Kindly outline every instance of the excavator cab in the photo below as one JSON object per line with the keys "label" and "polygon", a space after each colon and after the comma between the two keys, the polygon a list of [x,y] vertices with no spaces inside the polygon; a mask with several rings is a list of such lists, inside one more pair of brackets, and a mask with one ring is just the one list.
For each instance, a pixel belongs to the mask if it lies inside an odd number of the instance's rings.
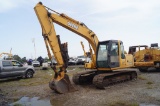
{"label": "excavator cab", "polygon": [[109,40],[107,41],[99,42],[97,52],[97,60],[96,62],[97,68],[111,68],[120,67],[120,62],[119,57],[120,55],[118,54],[121,54],[121,58],[124,59],[125,57],[124,53],[123,44],[121,41],[115,40]]}

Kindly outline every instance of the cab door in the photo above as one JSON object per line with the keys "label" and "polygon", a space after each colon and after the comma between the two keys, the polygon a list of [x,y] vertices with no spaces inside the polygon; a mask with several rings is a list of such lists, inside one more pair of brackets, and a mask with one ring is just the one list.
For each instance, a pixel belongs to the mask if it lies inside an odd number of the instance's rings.
{"label": "cab door", "polygon": [[24,68],[22,64],[17,61],[12,61],[12,62],[14,69],[14,74],[18,76],[23,74],[26,68],[25,67]]}
{"label": "cab door", "polygon": [[11,77],[14,76],[13,72],[14,68],[11,61],[2,61],[1,75],[1,78]]}
{"label": "cab door", "polygon": [[120,66],[119,57],[119,48],[118,41],[116,40],[111,40],[109,46],[110,44],[109,48],[110,46],[109,55],[109,64],[110,68],[115,68]]}
{"label": "cab door", "polygon": [[108,49],[109,45],[108,46],[109,42],[107,41],[102,41],[104,42],[99,42],[97,52],[96,64],[97,68],[110,68],[108,62],[108,53],[109,47]]}

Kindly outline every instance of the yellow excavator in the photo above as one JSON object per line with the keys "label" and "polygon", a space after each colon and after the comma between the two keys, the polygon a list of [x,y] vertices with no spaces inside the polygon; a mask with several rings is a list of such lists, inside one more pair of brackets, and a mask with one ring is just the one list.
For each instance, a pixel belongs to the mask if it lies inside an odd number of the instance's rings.
{"label": "yellow excavator", "polygon": [[8,55],[8,59],[12,59],[13,57],[11,52],[12,50],[12,48],[11,48],[9,53],[5,52],[0,53],[0,58],[4,55]]}
{"label": "yellow excavator", "polygon": [[150,47],[146,46],[148,45],[143,45],[131,46],[129,47],[129,51],[128,53],[133,55],[134,59],[135,63],[134,61],[134,66],[138,68],[139,70],[139,71],[143,72],[147,72],[149,68],[153,67],[157,69],[160,69],[160,48],[158,47],[158,43],[154,43],[150,45],[152,46]]}
{"label": "yellow excavator", "polygon": [[53,69],[55,73],[54,77],[49,83],[49,87],[53,90],[57,91],[59,93],[65,93],[74,90],[74,88],[67,74],[67,70],[69,57],[68,54],[67,43],[65,43],[61,44],[60,38],[58,34],[57,36],[56,33],[54,26],[54,22],[55,23],[71,31],[84,38],[88,41],[90,46],[91,62],[85,64],[85,68],[89,69],[91,70],[86,70],[82,72],[75,74],[72,79],[75,84],[79,84],[92,83],[98,88],[104,89],[107,86],[114,83],[121,82],[128,80],[136,79],[137,78],[137,74],[135,70],[128,70],[127,68],[133,67],[134,63],[133,55],[129,54],[124,54],[124,49],[123,42],[119,40],[113,40],[99,41],[98,38],[94,32],[88,28],[85,24],[78,21],[62,13],[62,14],[55,11],[43,5],[40,1],[34,8],[36,14],[40,23],[42,30],[42,35],[44,39],[48,54],[48,55],[51,60],[51,51],[54,55],[57,62],[57,65],[52,66],[52,70]]}
{"label": "yellow excavator", "polygon": [[[83,42],[81,41],[80,43],[81,43],[81,45],[84,53],[84,56],[86,58],[84,62],[85,62],[85,64],[87,65],[87,63],[89,63],[90,62],[91,54],[90,53],[92,49],[90,48],[90,51],[88,52],[85,51]],[[87,68],[87,66],[84,67]],[[89,46],[90,47],[90,46]]]}
{"label": "yellow excavator", "polygon": [[8,59],[12,59],[12,54],[10,53],[3,52],[1,53],[0,54],[0,58],[4,55],[8,55]]}

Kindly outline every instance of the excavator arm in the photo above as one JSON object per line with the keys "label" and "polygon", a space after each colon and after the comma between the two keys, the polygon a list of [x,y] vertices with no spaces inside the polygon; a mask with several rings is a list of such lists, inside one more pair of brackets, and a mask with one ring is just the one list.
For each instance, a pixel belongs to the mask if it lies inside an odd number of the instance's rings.
{"label": "excavator arm", "polygon": [[[53,23],[55,23],[77,34],[81,36],[87,40],[91,46],[93,50],[92,54],[91,55],[92,59],[92,63],[89,64],[84,66],[87,68],[95,68],[96,66],[96,55],[95,55],[99,40],[98,39],[95,33],[91,30],[84,24],[71,18],[64,14],[61,14],[45,6],[40,2],[34,8],[37,16],[41,25],[42,29],[43,36],[47,36],[49,43],[52,42],[50,46],[52,47],[50,48],[54,50],[52,51],[56,59],[61,65],[65,63],[62,62],[62,56],[60,56],[61,54],[57,51],[60,51],[60,47],[59,49],[58,44],[55,48],[56,43],[57,45],[56,34]],[[54,44],[53,43],[52,41],[54,41]],[[50,36],[53,35],[52,37]],[[50,11],[52,12],[49,12]]]}

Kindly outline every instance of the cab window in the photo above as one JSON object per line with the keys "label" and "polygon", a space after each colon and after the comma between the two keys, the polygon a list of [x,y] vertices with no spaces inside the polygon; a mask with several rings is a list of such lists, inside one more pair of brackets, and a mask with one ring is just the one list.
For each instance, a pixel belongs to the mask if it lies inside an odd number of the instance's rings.
{"label": "cab window", "polygon": [[12,61],[13,66],[21,66],[21,64],[20,63],[16,61]]}
{"label": "cab window", "polygon": [[124,59],[125,59],[124,47],[122,43],[120,44],[121,48],[121,58]]}
{"label": "cab window", "polygon": [[9,61],[2,61],[3,68],[4,67],[8,67],[13,66],[11,62]]}
{"label": "cab window", "polygon": [[111,56],[118,56],[118,43],[112,43],[111,50]]}

